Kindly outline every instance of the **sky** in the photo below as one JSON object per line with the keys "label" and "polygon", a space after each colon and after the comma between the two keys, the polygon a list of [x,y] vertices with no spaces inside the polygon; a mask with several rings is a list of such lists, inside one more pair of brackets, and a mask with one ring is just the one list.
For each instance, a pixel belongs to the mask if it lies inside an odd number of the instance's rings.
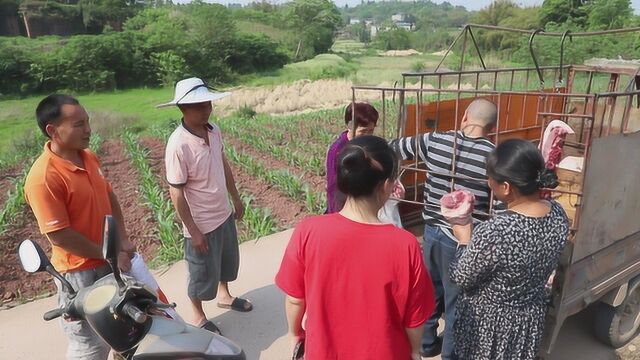
{"label": "sky", "polygon": [[[493,0],[448,0],[448,2],[454,5],[460,5],[465,7],[469,10],[478,10],[490,4]],[[235,3],[247,4],[255,1],[253,0],[203,0],[206,2],[218,3],[222,4]],[[515,2],[522,6],[533,6],[542,4],[543,0],[515,0]],[[353,6],[360,4],[361,0],[333,0],[339,6],[343,6],[346,4]],[[632,0],[631,2],[636,14],[640,14],[640,0]],[[284,0],[267,0],[268,2],[277,3],[287,2]],[[190,2],[188,0],[178,0],[174,2],[183,3]],[[431,0],[436,3],[441,3],[445,0]]]}

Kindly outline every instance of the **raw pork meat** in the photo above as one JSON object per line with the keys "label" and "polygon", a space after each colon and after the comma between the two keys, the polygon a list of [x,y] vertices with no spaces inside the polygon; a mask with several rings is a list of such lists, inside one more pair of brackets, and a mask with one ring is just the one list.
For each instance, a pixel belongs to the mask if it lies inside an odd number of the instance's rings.
{"label": "raw pork meat", "polygon": [[466,190],[457,190],[453,192],[445,195],[441,199],[441,213],[451,224],[464,225],[469,224],[472,220],[472,213],[474,208],[475,198],[474,194]]}
{"label": "raw pork meat", "polygon": [[554,170],[561,161],[562,153],[562,148],[567,134],[574,134],[573,129],[565,123],[559,120],[552,120],[545,130],[540,147],[541,152],[545,161],[545,165],[549,170]]}

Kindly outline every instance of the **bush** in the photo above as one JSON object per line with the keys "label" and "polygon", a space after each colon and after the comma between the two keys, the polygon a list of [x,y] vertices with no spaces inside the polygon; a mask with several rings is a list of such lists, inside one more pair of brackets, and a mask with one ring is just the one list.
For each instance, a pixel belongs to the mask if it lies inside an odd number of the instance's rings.
{"label": "bush", "polygon": [[252,107],[245,104],[235,111],[234,116],[239,118],[246,119],[254,119],[257,114],[257,113]]}
{"label": "bush", "polygon": [[264,35],[260,36],[251,34],[238,34],[227,49],[227,53],[225,57],[227,64],[234,70],[242,74],[258,71],[270,70],[280,68],[288,62],[288,58],[284,52],[279,49],[278,44],[274,42]]}
{"label": "bush", "polygon": [[414,72],[419,72],[423,71],[425,67],[425,63],[422,61],[417,61],[412,64],[411,69]]}

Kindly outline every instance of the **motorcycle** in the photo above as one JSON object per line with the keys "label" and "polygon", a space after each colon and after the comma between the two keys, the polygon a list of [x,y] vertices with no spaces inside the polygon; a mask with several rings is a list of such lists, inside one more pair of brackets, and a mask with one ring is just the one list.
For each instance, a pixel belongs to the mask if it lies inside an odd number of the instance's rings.
{"label": "motorcycle", "polygon": [[46,312],[43,317],[46,322],[62,316],[67,319],[86,320],[95,332],[117,353],[126,360],[191,359],[214,360],[246,360],[243,350],[232,341],[222,336],[169,317],[163,310],[176,305],[159,303],[155,291],[131,278],[120,274],[117,261],[118,247],[115,222],[112,216],[106,216],[105,221],[102,253],[112,271],[91,286],[76,291],[73,287],[60,273],[56,271],[40,246],[31,240],[24,240],[19,247],[19,257],[24,270],[30,273],[46,271],[60,281],[66,298],[59,308]]}

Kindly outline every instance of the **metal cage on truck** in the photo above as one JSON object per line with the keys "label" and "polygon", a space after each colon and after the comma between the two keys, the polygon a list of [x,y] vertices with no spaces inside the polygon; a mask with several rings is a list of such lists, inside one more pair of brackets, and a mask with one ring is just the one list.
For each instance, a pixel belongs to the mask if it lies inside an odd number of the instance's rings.
{"label": "metal cage on truck", "polygon": [[[460,69],[464,63],[464,51],[468,38],[475,45],[482,67],[476,70],[439,71],[444,59],[434,72],[404,73],[402,87],[353,86],[353,103],[362,92],[379,92],[382,106],[380,127],[386,138],[410,136],[433,131],[458,130],[467,105],[476,98],[487,98],[498,107],[498,117],[494,133],[489,136],[496,145],[509,138],[526,139],[539,144],[546,126],[553,120],[562,120],[576,131],[565,139],[562,158],[572,157],[580,166],[570,169],[560,168],[556,171],[561,185],[555,189],[548,189],[554,199],[561,203],[570,218],[570,235],[554,279],[552,303],[548,314],[543,349],[549,353],[565,319],[594,303],[600,302],[595,331],[601,340],[615,347],[621,346],[634,337],[640,325],[640,92],[640,63],[600,63],[584,65],[566,65],[562,63],[565,39],[569,36],[587,36],[640,30],[636,28],[594,33],[545,33],[539,30],[532,32],[487,26],[477,26],[485,29],[531,33],[530,48],[535,66],[526,68],[486,69],[472,31],[476,25],[467,25],[455,41],[464,40]],[[415,160],[402,162],[401,179],[407,191],[405,199],[399,199],[403,226],[418,234],[423,224],[421,209],[425,206],[439,206],[422,200],[422,191],[428,171],[416,155]],[[532,47],[535,36],[562,36],[559,66],[539,67]],[[486,183],[485,179],[470,178],[456,173],[455,149],[450,172],[436,174],[451,179],[451,190],[459,179]],[[545,86],[550,78],[552,85]]]}

